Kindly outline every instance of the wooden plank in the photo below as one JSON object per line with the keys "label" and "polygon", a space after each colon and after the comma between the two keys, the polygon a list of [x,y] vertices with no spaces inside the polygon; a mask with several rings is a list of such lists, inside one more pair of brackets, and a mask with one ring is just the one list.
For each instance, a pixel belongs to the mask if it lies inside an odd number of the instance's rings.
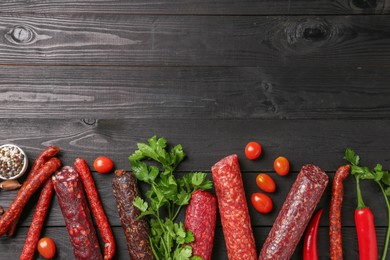
{"label": "wooden plank", "polygon": [[[304,163],[313,163],[328,171],[334,171],[345,162],[342,158],[346,147],[350,147],[356,150],[367,163],[383,162],[385,168],[390,168],[389,161],[389,146],[384,144],[390,143],[388,132],[389,120],[243,120],[184,120],[180,119],[162,120],[99,120],[93,121],[73,120],[15,119],[1,119],[0,143],[15,143],[25,149],[31,159],[36,157],[43,147],[51,144],[61,147],[62,151],[61,158],[65,164],[73,164],[73,160],[79,156],[84,157],[90,164],[98,155],[105,154],[113,158],[118,168],[130,169],[127,157],[136,149],[137,142],[145,142],[149,137],[156,135],[166,137],[171,144],[182,144],[187,155],[187,159],[178,170],[185,171],[196,170],[209,171],[214,163],[226,155],[236,153],[240,156],[243,171],[272,171],[273,160],[280,155],[284,155],[291,160],[292,171],[298,171]],[[261,160],[249,161],[244,159],[244,147],[249,140],[257,140],[262,143],[264,151]]]}
{"label": "wooden plank", "polygon": [[208,15],[212,14],[217,15],[258,15],[263,14],[267,15],[276,14],[334,14],[389,13],[389,5],[386,0],[378,1],[374,1],[352,0],[354,1],[340,0],[333,1],[327,0],[323,0],[311,1],[305,0],[286,2],[288,1],[268,1],[264,0],[258,1],[245,0],[241,1],[230,1],[216,0],[211,2],[199,0],[185,0],[181,1],[167,0],[160,1],[154,0],[136,0],[132,1],[120,0],[115,1],[105,0],[99,1],[87,0],[77,1],[39,0],[32,3],[20,0],[14,1],[2,1],[0,8],[1,12],[14,13],[26,12],[45,13],[102,13],[119,14],[123,13],[130,14],[163,14]]}
{"label": "wooden plank", "polygon": [[139,16],[119,15],[21,15],[3,15],[0,19],[0,33],[5,36],[0,39],[0,64],[24,65],[39,64],[62,65],[92,65],[173,66],[262,66],[307,67],[317,64],[324,66],[348,66],[358,68],[369,66],[390,66],[390,40],[388,36],[390,31],[390,16],[323,16],[319,17],[297,16],[284,17],[274,16]]}
{"label": "wooden plank", "polygon": [[[73,254],[72,247],[69,241],[69,236],[66,231],[65,227],[50,227],[44,229],[44,235],[52,237],[55,241],[58,250],[55,259],[74,259]],[[2,252],[2,257],[5,259],[14,259],[21,252],[24,242],[25,236],[27,232],[27,228],[22,228],[15,238],[9,239],[5,237],[0,238],[0,249]],[[344,255],[345,259],[358,259],[358,250],[356,234],[354,226],[347,228],[343,228],[343,241]],[[328,227],[320,227],[318,237],[318,247],[319,257],[322,259],[329,259],[329,244]],[[215,240],[212,259],[227,259],[225,244],[221,228],[217,228],[215,236]],[[128,255],[123,232],[121,227],[114,227],[113,230],[117,243],[117,253],[114,259],[128,259]],[[270,229],[269,227],[255,227],[254,230],[257,248],[257,252],[260,252],[262,244],[264,243]],[[386,228],[377,228],[377,236],[379,253],[381,254],[385,237]],[[302,241],[298,246],[292,258],[294,260],[302,259]],[[36,259],[43,259],[37,253],[36,255]]]}
{"label": "wooden plank", "polygon": [[[271,196],[275,204],[275,210],[269,215],[260,215],[250,207],[253,225],[272,225],[297,174],[303,164],[310,163],[316,164],[328,172],[331,177],[338,167],[346,163],[342,158],[346,147],[352,147],[361,155],[362,163],[373,166],[376,162],[382,163],[385,169],[389,169],[388,128],[390,121],[384,120],[233,120],[99,120],[94,124],[89,125],[77,120],[1,119],[0,143],[16,143],[26,151],[31,163],[44,146],[51,144],[60,146],[62,150],[60,157],[64,165],[73,165],[75,157],[84,157],[91,166],[97,156],[105,154],[113,159],[117,168],[131,169],[127,158],[136,148],[136,143],[146,141],[146,139],[155,134],[166,137],[173,146],[181,142],[188,157],[178,169],[180,174],[190,171],[210,171],[211,166],[226,155],[238,153],[248,201],[252,193],[259,191],[254,181],[257,174],[262,171],[269,172],[278,184],[278,191]],[[93,173],[111,224],[120,225],[111,188],[112,174],[102,175]],[[384,203],[377,185],[363,182],[366,204],[370,206],[377,215],[377,225],[382,226],[387,225],[386,214],[382,214]],[[346,185],[343,220],[345,225],[353,226],[353,218],[351,214],[356,206],[354,181],[351,176]],[[264,150],[261,159],[254,161],[245,160],[243,149],[248,140],[257,140],[261,142]],[[286,177],[277,176],[272,169],[273,159],[282,154],[290,159],[292,172]],[[54,203],[48,225],[60,226],[64,224],[58,206]],[[25,226],[29,225],[36,198],[26,208],[21,224]],[[7,208],[17,192],[2,192],[2,206]],[[330,199],[330,185],[319,206],[328,208]],[[321,225],[327,225],[326,216]],[[145,192],[146,186],[141,187]]]}
{"label": "wooden plank", "polygon": [[[0,114],[2,118],[90,118],[98,115],[100,119],[124,118],[143,119],[170,119],[174,114],[176,119],[238,119],[242,118],[271,119],[316,119],[320,118],[339,119],[346,118],[373,119],[390,118],[390,108],[389,104],[390,90],[387,85],[390,80],[390,72],[388,67],[367,67],[359,69],[351,67],[332,68],[313,65],[308,67],[236,67],[147,67],[143,68],[133,67],[23,66],[0,66]],[[317,75],[326,75],[325,79]]]}

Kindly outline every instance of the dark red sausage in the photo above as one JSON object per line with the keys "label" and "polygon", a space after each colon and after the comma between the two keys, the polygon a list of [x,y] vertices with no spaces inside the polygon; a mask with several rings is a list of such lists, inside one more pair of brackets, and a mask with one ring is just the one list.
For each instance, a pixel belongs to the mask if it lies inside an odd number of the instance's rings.
{"label": "dark red sausage", "polygon": [[342,243],[341,222],[341,210],[344,192],[343,184],[343,180],[347,177],[350,171],[350,165],[346,165],[340,167],[336,172],[332,185],[332,195],[331,200],[329,217],[330,223],[330,258],[333,260],[338,260],[343,259]]}
{"label": "dark red sausage", "polygon": [[137,218],[140,214],[140,212],[133,204],[134,199],[140,194],[137,185],[137,180],[133,174],[122,170],[115,170],[115,176],[112,183],[113,191],[117,204],[118,211],[126,238],[130,259],[145,260],[155,259],[154,258],[152,250],[149,240],[149,230],[147,222],[144,218],[137,220]]}
{"label": "dark red sausage", "polygon": [[253,233],[246,199],[237,155],[231,155],[221,160],[212,167],[212,175],[214,182],[221,219],[223,231],[225,239],[228,256],[229,260],[248,260],[257,259],[256,247]]}
{"label": "dark red sausage", "polygon": [[39,200],[38,200],[31,224],[27,235],[20,259],[20,260],[24,260],[33,259],[35,251],[37,247],[37,243],[38,243],[45,219],[48,212],[49,206],[53,195],[53,191],[54,191],[52,182],[50,177],[45,183],[40,194]]}
{"label": "dark red sausage", "polygon": [[52,179],[59,203],[73,247],[75,258],[79,260],[103,259],[96,233],[86,199],[84,193],[82,183],[78,174],[72,167],[66,166],[54,174]]}
{"label": "dark red sausage", "polygon": [[43,165],[30,180],[26,180],[23,184],[16,196],[14,200],[9,207],[5,214],[1,216],[0,221],[0,237],[9,229],[15,219],[20,215],[24,207],[33,194],[60,166],[61,162],[57,157],[52,158]]}
{"label": "dark red sausage", "polygon": [[[35,160],[31,169],[27,177],[27,181],[35,175],[39,168],[51,158],[57,155],[60,151],[59,147],[54,146],[50,146],[46,148],[41,152],[41,153]],[[7,235],[8,237],[12,237],[16,229],[20,216],[18,216],[13,222],[9,229],[7,231]]]}
{"label": "dark red sausage", "polygon": [[319,167],[312,165],[304,165],[301,170],[288,195],[277,217],[260,253],[259,260],[270,259],[276,259],[285,260],[290,259],[322,195],[328,183],[328,176]]}
{"label": "dark red sausage", "polygon": [[112,259],[115,253],[116,247],[115,240],[109,223],[100,200],[94,181],[92,177],[88,166],[85,160],[81,158],[77,158],[74,163],[76,170],[79,174],[83,183],[84,189],[91,209],[101,236],[105,244],[104,249],[104,259]]}
{"label": "dark red sausage", "polygon": [[46,148],[45,148],[41,153],[36,159],[34,162],[32,167],[27,178],[27,179],[32,177],[29,176],[34,176],[39,169],[45,163],[50,159],[57,155],[60,151],[60,150],[58,147],[54,146],[50,146]]}
{"label": "dark red sausage", "polygon": [[189,204],[186,210],[185,229],[193,232],[194,236],[194,241],[190,245],[192,248],[192,255],[201,257],[204,260],[211,260],[213,244],[214,244],[214,237],[216,222],[217,207],[216,200],[215,196],[209,192],[198,190],[193,193]]}

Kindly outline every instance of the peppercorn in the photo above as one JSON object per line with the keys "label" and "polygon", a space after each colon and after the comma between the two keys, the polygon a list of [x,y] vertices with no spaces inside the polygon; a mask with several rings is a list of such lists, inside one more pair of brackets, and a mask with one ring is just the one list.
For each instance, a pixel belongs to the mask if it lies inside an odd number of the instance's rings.
{"label": "peppercorn", "polygon": [[26,160],[24,152],[18,147],[14,145],[2,145],[4,146],[0,146],[0,177],[4,179],[10,179],[20,174],[25,168],[25,164],[27,160]]}

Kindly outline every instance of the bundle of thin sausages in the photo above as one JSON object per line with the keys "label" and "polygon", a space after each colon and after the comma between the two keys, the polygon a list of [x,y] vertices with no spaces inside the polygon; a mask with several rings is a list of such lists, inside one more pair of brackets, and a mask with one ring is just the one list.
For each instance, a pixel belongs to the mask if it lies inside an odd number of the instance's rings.
{"label": "bundle of thin sausages", "polygon": [[0,236],[6,233],[10,237],[14,232],[23,209],[33,194],[43,185],[21,255],[20,259],[24,260],[33,259],[34,254],[39,240],[45,219],[48,213],[49,207],[55,190],[57,194],[59,203],[67,225],[76,258],[79,259],[103,259],[87,202],[84,195],[85,191],[93,214],[96,220],[99,231],[105,244],[104,251],[104,259],[112,259],[115,253],[116,247],[114,237],[110,226],[99,198],[99,196],[88,166],[85,160],[78,158],[75,161],[75,171],[72,167],[66,166],[60,169],[61,162],[56,156],[61,150],[55,146],[49,146],[36,158],[27,178],[20,189],[18,193],[6,212],[0,217]]}
{"label": "bundle of thin sausages", "polygon": [[44,184],[33,218],[20,259],[32,259],[34,255],[37,243],[39,239],[43,225],[44,220],[46,216],[53,193],[53,187],[51,183],[50,177],[61,165],[61,161],[56,156],[60,149],[54,146],[49,146],[38,156],[33,165],[26,180],[23,184],[18,193],[6,212],[0,219],[0,236],[7,232],[9,236],[12,236],[23,209],[33,194]]}

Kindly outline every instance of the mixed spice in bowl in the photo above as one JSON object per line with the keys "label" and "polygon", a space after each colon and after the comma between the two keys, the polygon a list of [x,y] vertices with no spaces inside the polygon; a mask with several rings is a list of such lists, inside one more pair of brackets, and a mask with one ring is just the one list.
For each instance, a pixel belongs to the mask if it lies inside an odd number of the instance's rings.
{"label": "mixed spice in bowl", "polygon": [[15,145],[11,144],[0,145],[0,179],[8,180],[13,179],[19,178],[25,173],[27,169],[28,163],[27,157],[24,151],[19,147]]}

